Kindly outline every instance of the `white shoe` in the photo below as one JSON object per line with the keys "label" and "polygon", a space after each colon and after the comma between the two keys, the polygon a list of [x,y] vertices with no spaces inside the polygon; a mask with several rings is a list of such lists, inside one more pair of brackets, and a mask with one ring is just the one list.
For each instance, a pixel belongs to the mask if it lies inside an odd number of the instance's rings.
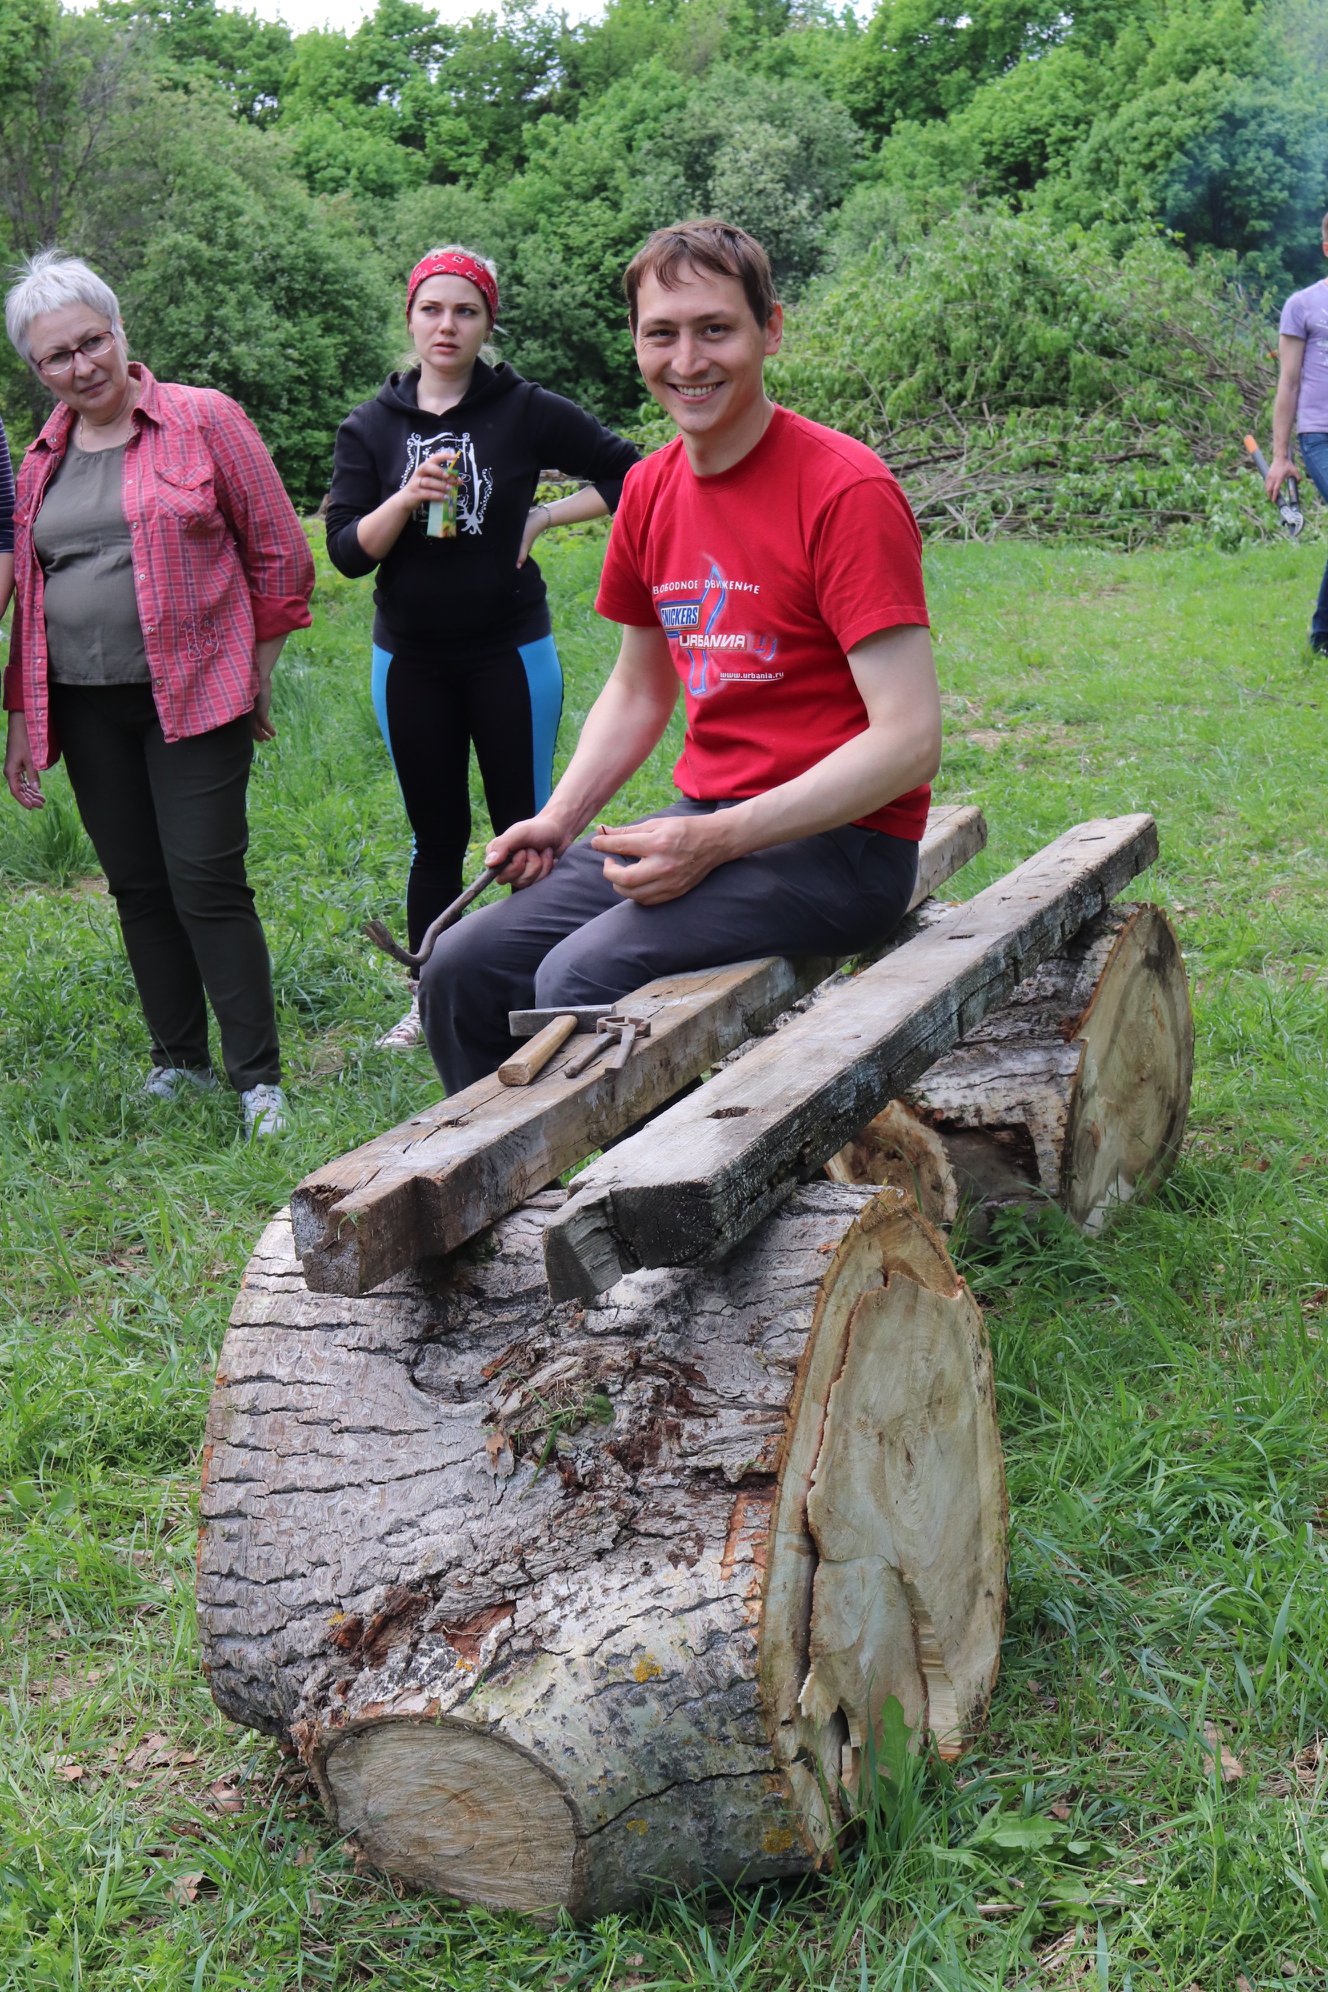
{"label": "white shoe", "polygon": [[199,1092],[208,1092],[216,1089],[218,1081],[210,1067],[198,1068],[152,1065],[140,1091],[146,1096],[160,1101],[174,1098],[183,1086],[187,1085]]}
{"label": "white shoe", "polygon": [[424,1041],[424,1032],[420,1016],[418,986],[412,984],[411,1002],[407,1011],[397,1023],[379,1036],[375,1041],[376,1048],[399,1049],[408,1049],[416,1047]]}
{"label": "white shoe", "polygon": [[284,1133],[288,1126],[287,1105],[282,1088],[275,1084],[261,1083],[241,1092],[241,1101],[244,1117],[245,1134],[247,1139],[268,1137]]}

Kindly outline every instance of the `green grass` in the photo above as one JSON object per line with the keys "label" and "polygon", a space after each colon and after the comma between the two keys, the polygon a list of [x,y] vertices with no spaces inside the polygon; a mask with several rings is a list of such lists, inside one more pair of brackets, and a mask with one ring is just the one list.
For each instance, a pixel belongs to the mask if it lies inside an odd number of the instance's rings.
{"label": "green grass", "polygon": [[[322,573],[316,629],[291,645],[278,677],[278,742],[262,751],[252,791],[253,874],[272,945],[295,1126],[289,1140],[245,1148],[229,1094],[152,1105],[136,1097],[147,1049],[112,916],[58,771],[44,815],[0,814],[0,1156],[0,1367],[0,1992],[440,1987],[859,1992],[888,1988],[1323,1986],[1327,1947],[1328,1580],[1322,1327],[1328,1320],[1324,671],[1302,644],[1318,566],[1314,548],[1117,556],[1025,546],[940,548],[929,564],[949,738],[939,795],[983,804],[992,842],[960,883],[971,892],[1079,818],[1148,807],[1159,816],[1163,856],[1144,889],[1173,912],[1190,962],[1199,1042],[1193,1114],[1183,1160],[1163,1192],[1100,1238],[1012,1229],[964,1265],[986,1309],[997,1363],[1012,1515],[1010,1613],[990,1728],[954,1773],[882,1744],[889,1777],[839,1873],[797,1889],[659,1903],[639,1918],[550,1931],[398,1892],[353,1864],[277,1747],[222,1723],[198,1671],[191,1613],[197,1450],[217,1350],[242,1267],[264,1221],[301,1174],[436,1096],[427,1058],[374,1052],[371,1038],[401,1009],[402,984],[356,935],[370,912],[399,928],[407,836],[367,700],[368,592]],[[591,531],[548,553],[569,690],[564,748],[611,661],[614,641],[590,608],[600,539]],[[665,794],[671,755],[663,749],[630,796],[643,809]]]}

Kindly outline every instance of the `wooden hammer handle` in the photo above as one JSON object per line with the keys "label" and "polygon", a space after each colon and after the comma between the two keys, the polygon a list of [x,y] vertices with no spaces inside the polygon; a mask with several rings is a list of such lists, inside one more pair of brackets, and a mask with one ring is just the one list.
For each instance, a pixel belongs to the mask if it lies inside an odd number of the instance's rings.
{"label": "wooden hammer handle", "polygon": [[512,1087],[528,1085],[544,1067],[555,1053],[578,1028],[575,1015],[565,1014],[556,1017],[528,1041],[522,1052],[501,1064],[498,1069],[498,1077],[504,1085]]}

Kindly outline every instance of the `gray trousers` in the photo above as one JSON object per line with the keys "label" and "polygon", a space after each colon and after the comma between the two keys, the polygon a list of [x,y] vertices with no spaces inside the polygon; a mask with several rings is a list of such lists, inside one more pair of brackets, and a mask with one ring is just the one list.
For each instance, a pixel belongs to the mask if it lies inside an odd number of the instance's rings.
{"label": "gray trousers", "polygon": [[[906,912],[917,876],[917,845],[853,825],[776,846],[718,867],[682,897],[645,908],[616,893],[603,877],[604,858],[585,841],[572,845],[545,879],[465,917],[439,939],[420,979],[421,1012],[429,1048],[449,1094],[493,1071],[517,1047],[506,1026],[509,1009],[612,1003],[659,976],[770,955],[848,955],[887,939]],[[682,800],[658,815],[708,814],[727,805]]]}

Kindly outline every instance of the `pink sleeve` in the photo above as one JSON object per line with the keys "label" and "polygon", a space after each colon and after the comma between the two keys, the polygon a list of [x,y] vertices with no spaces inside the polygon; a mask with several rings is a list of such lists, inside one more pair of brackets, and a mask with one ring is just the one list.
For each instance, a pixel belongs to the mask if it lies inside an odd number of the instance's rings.
{"label": "pink sleeve", "polygon": [[877,630],[904,625],[929,625],[923,580],[920,535],[910,507],[897,481],[889,473],[881,478],[863,478],[834,499],[817,525],[811,555],[820,614],[845,652]]}
{"label": "pink sleeve", "polygon": [[310,625],[308,602],[314,586],[314,565],[309,543],[261,436],[237,403],[213,393],[206,427],[219,503],[235,537],[249,587],[256,637],[261,640]]}

